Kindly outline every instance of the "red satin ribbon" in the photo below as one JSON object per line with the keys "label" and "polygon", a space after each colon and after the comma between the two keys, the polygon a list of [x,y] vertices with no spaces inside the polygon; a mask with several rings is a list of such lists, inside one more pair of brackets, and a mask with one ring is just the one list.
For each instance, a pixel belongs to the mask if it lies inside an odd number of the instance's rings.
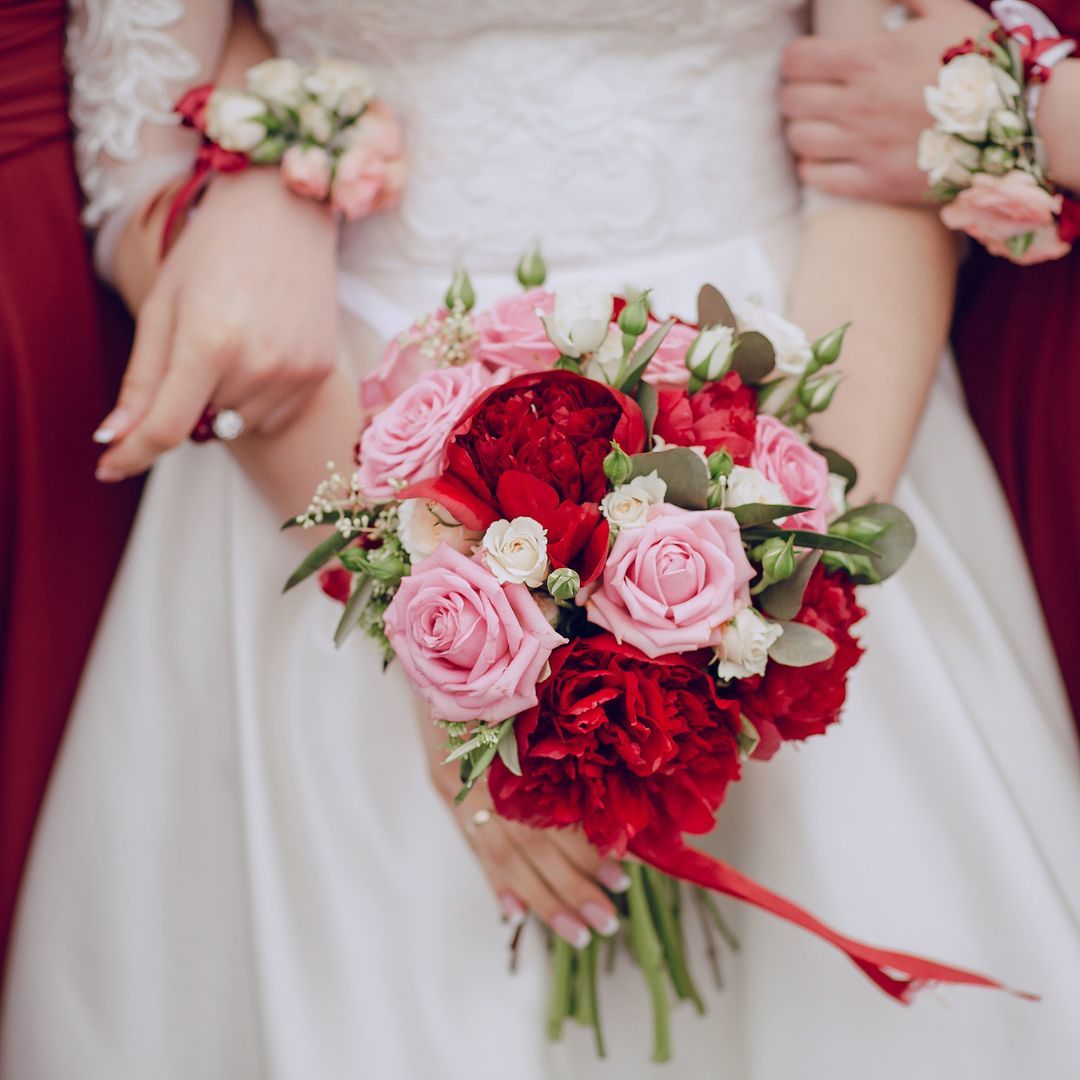
{"label": "red satin ribbon", "polygon": [[1051,68],[1044,66],[1041,62],[1042,57],[1051,50],[1072,39],[1057,37],[1040,39],[1036,37],[1034,29],[1026,23],[1005,31],[1007,35],[1015,40],[1020,47],[1026,78],[1030,81],[1047,82],[1051,73]]}
{"label": "red satin ribbon", "polygon": [[896,1000],[907,1004],[919,989],[935,983],[979,986],[1007,991],[1027,1000],[1039,1000],[1038,996],[1014,990],[986,976],[907,954],[878,948],[843,936],[792,902],[770,891],[723,862],[684,844],[680,838],[666,845],[638,836],[629,846],[632,854],[668,875],[749,903],[808,931],[839,949],[881,989]]}

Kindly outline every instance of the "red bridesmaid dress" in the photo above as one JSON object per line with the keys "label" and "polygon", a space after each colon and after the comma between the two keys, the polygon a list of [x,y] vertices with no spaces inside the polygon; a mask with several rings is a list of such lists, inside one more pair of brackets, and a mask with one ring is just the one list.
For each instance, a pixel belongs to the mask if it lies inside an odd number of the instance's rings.
{"label": "red bridesmaid dress", "polygon": [[129,326],[114,298],[106,298],[93,277],[86,239],[78,219],[80,196],[72,159],[63,50],[67,12],[64,0],[0,0],[0,969],[2,973],[17,890],[49,772],[91,639],[135,509],[139,485],[104,486],[92,478],[98,451],[90,436],[111,404],[130,341]]}
{"label": "red bridesmaid dress", "polygon": [[[1080,248],[1078,244],[1068,258],[1023,269],[976,248],[963,270],[954,330],[954,345],[971,412],[994,461],[1020,529],[1075,716],[1080,722]],[[1064,33],[1080,38],[1080,4],[1072,0],[1039,0],[1039,5]]]}

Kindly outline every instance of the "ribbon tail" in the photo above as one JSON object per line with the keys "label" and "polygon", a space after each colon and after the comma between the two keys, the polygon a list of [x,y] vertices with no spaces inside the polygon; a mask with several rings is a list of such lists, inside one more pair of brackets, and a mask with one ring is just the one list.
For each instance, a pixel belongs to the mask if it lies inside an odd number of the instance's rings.
{"label": "ribbon tail", "polygon": [[789,900],[769,890],[725,863],[684,844],[681,839],[672,844],[660,844],[638,836],[630,845],[630,852],[655,868],[671,876],[751,904],[806,930],[839,949],[882,990],[896,1000],[907,1003],[919,989],[934,983],[978,986],[1007,991],[1027,1000],[1038,1000],[1037,996],[1010,988],[984,975],[908,954],[879,948],[844,936]]}
{"label": "ribbon tail", "polygon": [[[174,234],[183,214],[195,201],[200,191],[208,180],[212,169],[208,162],[198,159],[190,176],[171,198],[168,214],[163,225],[160,253],[162,258],[167,254]],[[151,208],[157,203],[157,199]]]}

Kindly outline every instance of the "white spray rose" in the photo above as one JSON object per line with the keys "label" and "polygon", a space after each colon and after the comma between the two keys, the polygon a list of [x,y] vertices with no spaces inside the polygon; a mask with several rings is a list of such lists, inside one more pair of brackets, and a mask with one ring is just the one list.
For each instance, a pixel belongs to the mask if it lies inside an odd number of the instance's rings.
{"label": "white spray rose", "polygon": [[610,524],[621,529],[637,528],[645,524],[650,507],[661,504],[664,500],[667,488],[666,482],[654,470],[647,475],[639,476],[616,488],[605,496],[601,502],[601,510]]}
{"label": "white spray rose", "polygon": [[246,82],[249,90],[274,106],[285,109],[298,109],[305,97],[303,82],[303,70],[299,64],[288,58],[273,58],[265,60],[249,69],[246,74]]}
{"label": "white spray rose", "polygon": [[444,543],[465,555],[471,555],[475,546],[480,542],[480,534],[461,525],[442,506],[424,499],[406,499],[398,507],[398,537],[414,564],[434,553],[440,543]]}
{"label": "white spray rose", "polygon": [[553,314],[537,311],[543,322],[549,339],[563,355],[576,358],[599,349],[607,337],[613,314],[613,298],[610,292],[597,285],[586,283],[557,292]]}
{"label": "white spray rose", "polygon": [[782,634],[783,629],[779,624],[767,621],[752,607],[745,607],[723,628],[721,645],[715,650],[718,660],[717,675],[724,679],[740,679],[763,674],[768,661],[768,650]]}
{"label": "white spray rose", "polygon": [[735,465],[726,479],[724,506],[728,509],[749,504],[770,505],[788,505],[789,501],[783,489],[775,483],[769,480],[759,470],[749,467]]}
{"label": "white spray rose", "polygon": [[229,151],[248,153],[257,147],[266,136],[267,130],[262,120],[267,114],[266,104],[257,96],[247,91],[223,88],[212,91],[207,105],[206,120],[207,134],[212,141]]}
{"label": "white spray rose", "polygon": [[592,378],[601,378],[609,383],[616,377],[623,360],[623,352],[622,333],[617,326],[611,326],[604,340],[592,357],[586,369],[586,373]]}
{"label": "white spray rose", "polygon": [[833,508],[830,521],[844,514],[847,508],[847,481],[844,477],[830,472],[828,480],[828,495]]}
{"label": "white spray rose", "polygon": [[367,69],[360,65],[350,61],[332,58],[319,59],[312,71],[307,74],[304,80],[305,89],[324,107],[345,120],[358,116],[375,97],[375,83]]}
{"label": "white spray rose", "polygon": [[334,123],[332,113],[318,102],[309,100],[303,103],[299,110],[300,129],[302,134],[316,143],[324,144],[329,141],[334,131]]}
{"label": "white spray rose", "polygon": [[688,349],[685,361],[686,367],[699,378],[705,381],[718,379],[727,369],[734,341],[734,331],[723,324],[701,330]]}
{"label": "white spray rose", "polygon": [[502,583],[524,584],[534,589],[544,584],[548,574],[547,539],[546,530],[536,521],[529,517],[519,517],[510,521],[503,519],[493,522],[488,528],[482,541],[486,562],[493,575]]}
{"label": "white spray rose", "polygon": [[749,300],[736,304],[733,311],[741,331],[756,331],[764,335],[773,345],[776,356],[776,367],[782,374],[801,376],[812,357],[811,343],[801,328],[778,314]]}
{"label": "white spray rose", "polygon": [[978,168],[980,161],[980,149],[957,137],[935,129],[926,129],[921,133],[918,144],[917,163],[919,168],[927,173],[931,187],[943,182],[959,188],[970,186],[972,172]]}
{"label": "white spray rose", "polygon": [[1020,93],[1020,88],[1013,78],[980,54],[972,53],[955,57],[941,69],[937,85],[925,88],[925,104],[943,132],[960,136],[979,142],[986,140],[990,116],[999,110],[1008,108]]}

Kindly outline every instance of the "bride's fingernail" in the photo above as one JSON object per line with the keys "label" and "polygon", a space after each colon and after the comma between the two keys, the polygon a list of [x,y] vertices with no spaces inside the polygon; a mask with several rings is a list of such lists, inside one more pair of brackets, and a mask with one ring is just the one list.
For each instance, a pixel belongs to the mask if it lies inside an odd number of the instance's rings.
{"label": "bride's fingernail", "polygon": [[618,917],[603,905],[595,901],[590,901],[581,906],[581,913],[589,924],[603,936],[611,937],[619,930],[620,924]]}
{"label": "bride's fingernail", "polygon": [[101,445],[107,445],[111,444],[128,421],[130,414],[128,409],[121,407],[111,412],[102,422],[92,436],[94,442]]}
{"label": "bride's fingernail", "polygon": [[600,867],[596,873],[596,878],[613,893],[625,893],[630,887],[631,881],[627,874],[617,865],[608,864]]}
{"label": "bride's fingernail", "polygon": [[551,918],[551,929],[578,950],[586,947],[591,939],[591,935],[589,929],[570,914],[561,911]]}
{"label": "bride's fingernail", "polygon": [[519,900],[512,893],[504,892],[499,895],[498,899],[506,921],[511,930],[515,930],[524,923],[527,916],[526,910]]}
{"label": "bride's fingernail", "polygon": [[99,482],[106,483],[116,483],[126,478],[121,471],[103,466],[99,466],[95,471],[95,477]]}

